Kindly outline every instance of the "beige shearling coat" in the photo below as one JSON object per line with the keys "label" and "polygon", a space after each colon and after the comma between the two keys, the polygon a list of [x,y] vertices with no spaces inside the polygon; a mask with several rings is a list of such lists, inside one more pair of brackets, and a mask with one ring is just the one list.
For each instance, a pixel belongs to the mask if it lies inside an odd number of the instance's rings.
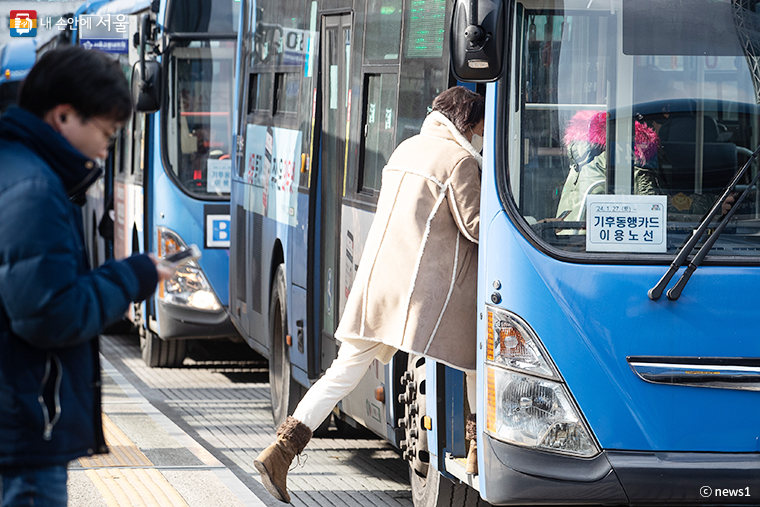
{"label": "beige shearling coat", "polygon": [[349,296],[335,336],[341,340],[367,340],[387,344],[379,358],[387,364],[396,349],[426,355],[448,365],[465,370],[475,370],[476,348],[476,299],[480,196],[480,155],[447,118],[434,111],[426,119],[419,134],[401,143],[393,153],[383,171],[378,206]]}

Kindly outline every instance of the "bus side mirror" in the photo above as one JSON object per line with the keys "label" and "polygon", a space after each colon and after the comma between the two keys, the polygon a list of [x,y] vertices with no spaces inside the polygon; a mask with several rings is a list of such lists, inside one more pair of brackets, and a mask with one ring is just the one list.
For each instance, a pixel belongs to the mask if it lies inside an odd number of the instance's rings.
{"label": "bus side mirror", "polygon": [[160,109],[161,100],[160,102],[161,66],[157,61],[153,60],[146,61],[142,59],[133,66],[131,87],[134,106],[137,112],[146,113],[154,113]]}
{"label": "bus side mirror", "polygon": [[457,79],[464,82],[488,82],[497,80],[502,71],[504,50],[504,25],[503,0],[456,0],[453,13],[450,42],[452,70]]}
{"label": "bus side mirror", "polygon": [[134,107],[137,112],[148,113],[154,113],[160,109],[161,102],[160,98],[161,70],[160,64],[156,61],[147,59],[148,36],[151,30],[151,22],[149,16],[146,14],[142,16],[141,23],[139,50],[139,61],[134,65],[132,75],[132,91]]}

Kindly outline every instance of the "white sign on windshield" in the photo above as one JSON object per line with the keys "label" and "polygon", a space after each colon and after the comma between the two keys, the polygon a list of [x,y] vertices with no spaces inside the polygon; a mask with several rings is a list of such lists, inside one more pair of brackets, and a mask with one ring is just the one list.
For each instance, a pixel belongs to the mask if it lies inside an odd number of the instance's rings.
{"label": "white sign on windshield", "polygon": [[617,195],[589,195],[586,204],[586,250],[590,252],[634,252],[665,253],[667,249],[667,196]]}
{"label": "white sign on windshield", "polygon": [[230,159],[225,159],[221,160],[215,159],[207,159],[207,193],[211,194],[230,193],[230,185],[231,169],[232,163]]}

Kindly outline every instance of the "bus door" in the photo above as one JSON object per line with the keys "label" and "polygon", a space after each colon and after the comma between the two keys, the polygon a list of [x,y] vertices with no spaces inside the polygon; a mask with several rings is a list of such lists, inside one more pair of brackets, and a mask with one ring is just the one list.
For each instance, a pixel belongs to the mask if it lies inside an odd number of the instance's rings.
{"label": "bus door", "polygon": [[322,342],[320,362],[322,371],[328,368],[337,352],[334,335],[339,319],[339,284],[341,213],[342,200],[345,186],[344,178],[347,160],[347,120],[350,114],[349,72],[351,35],[351,14],[324,16],[322,25],[321,46],[322,126],[320,164],[320,194],[321,206],[318,211],[321,225],[319,234],[320,270],[319,298],[320,310],[319,329]]}

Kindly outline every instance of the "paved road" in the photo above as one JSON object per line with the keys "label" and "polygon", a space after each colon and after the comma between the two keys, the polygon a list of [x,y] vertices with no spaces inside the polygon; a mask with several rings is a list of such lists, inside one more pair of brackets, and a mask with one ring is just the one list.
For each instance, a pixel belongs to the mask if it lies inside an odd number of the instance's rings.
{"label": "paved road", "polygon": [[[103,336],[101,350],[105,359],[104,412],[115,428],[111,440],[119,438],[117,432],[122,430],[127,443],[123,446],[126,462],[112,464],[108,475],[98,478],[95,473],[105,474],[97,463],[79,461],[71,466],[71,507],[120,505],[111,497],[130,496],[117,490],[112,494],[104,488],[110,484],[124,484],[132,472],[161,474],[189,505],[283,505],[265,492],[253,467],[253,460],[274,436],[269,401],[268,374],[265,361],[245,346],[219,342],[205,342],[191,351],[182,369],[149,369],[141,361],[138,341],[135,336]],[[314,438],[306,448],[306,463],[290,472],[287,483],[295,506],[412,506],[406,465],[392,447],[381,439],[339,438],[334,438]]]}

